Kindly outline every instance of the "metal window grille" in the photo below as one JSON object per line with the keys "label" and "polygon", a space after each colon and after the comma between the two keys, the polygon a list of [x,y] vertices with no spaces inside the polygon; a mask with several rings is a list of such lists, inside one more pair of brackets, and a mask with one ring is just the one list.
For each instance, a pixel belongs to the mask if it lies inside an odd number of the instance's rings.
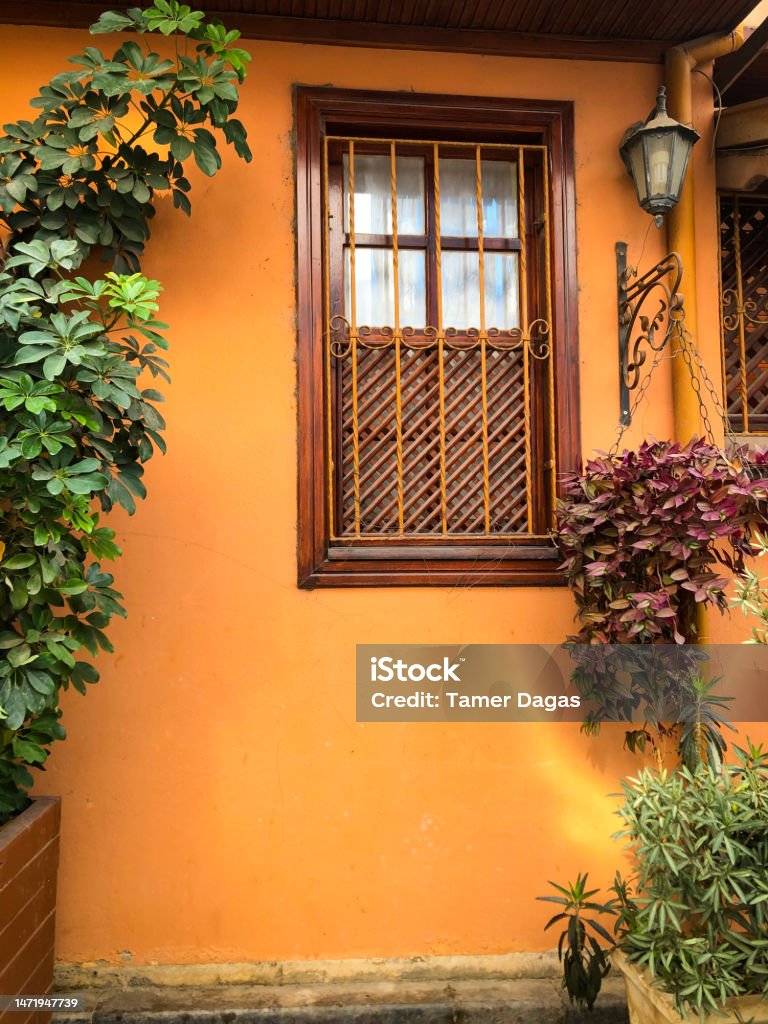
{"label": "metal window grille", "polygon": [[[324,218],[325,389],[328,460],[327,487],[332,538],[365,539],[386,538],[495,539],[544,536],[552,523],[555,488],[555,388],[551,332],[552,304],[549,215],[548,153],[545,146],[489,144],[327,136],[323,142]],[[441,198],[441,170],[458,158],[469,162],[475,215],[471,239],[449,236],[441,222],[448,218],[449,203]],[[499,240],[488,228],[489,197],[484,204],[484,179],[495,169],[492,160],[507,161],[516,171],[516,231]],[[389,195],[386,200],[389,231],[374,236],[356,229],[365,219],[370,230],[370,212],[356,192],[356,171],[371,153],[387,160]],[[415,235],[398,231],[400,159],[412,154],[423,155],[425,180],[423,231]],[[371,247],[378,247],[380,265],[387,264],[386,323],[361,323],[360,278],[370,278]],[[466,299],[476,322],[446,322],[447,280],[445,266],[457,250],[476,293]],[[424,314],[414,313],[410,275],[422,263],[413,253],[424,252]],[[533,219],[525,178],[539,182],[537,215]],[[506,268],[501,301],[487,285],[498,285],[500,263]],[[496,255],[501,252],[517,253],[514,262]],[[362,313],[372,317],[370,301]]]}
{"label": "metal window grille", "polygon": [[768,433],[768,196],[725,194],[720,195],[720,211],[721,331],[724,387],[728,419],[732,430],[745,433]]}

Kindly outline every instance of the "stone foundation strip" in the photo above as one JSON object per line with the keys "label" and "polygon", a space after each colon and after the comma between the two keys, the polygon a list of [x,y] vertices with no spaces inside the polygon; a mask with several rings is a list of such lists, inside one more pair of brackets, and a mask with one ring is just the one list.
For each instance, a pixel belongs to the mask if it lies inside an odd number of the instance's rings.
{"label": "stone foundation strip", "polygon": [[218,983],[210,987],[147,984],[113,988],[103,985],[78,992],[88,1009],[85,1013],[53,1014],[53,1024],[336,1024],[526,1024],[577,1024],[583,1018],[591,1024],[624,1024],[627,1018],[621,979],[609,979],[596,1010],[587,1016],[575,1013],[568,1005],[557,978],[523,978],[499,980],[455,980],[328,981],[274,985]]}
{"label": "stone foundation strip", "polygon": [[139,965],[132,963],[130,952],[123,952],[123,963],[100,961],[80,963],[59,963],[55,970],[55,984],[57,991],[100,988],[133,988],[138,986],[177,987],[195,986],[200,988],[221,985],[310,985],[343,982],[508,980],[517,979],[560,979],[561,970],[555,953],[516,953],[489,955],[470,955],[323,960],[287,960],[246,963],[162,964]]}

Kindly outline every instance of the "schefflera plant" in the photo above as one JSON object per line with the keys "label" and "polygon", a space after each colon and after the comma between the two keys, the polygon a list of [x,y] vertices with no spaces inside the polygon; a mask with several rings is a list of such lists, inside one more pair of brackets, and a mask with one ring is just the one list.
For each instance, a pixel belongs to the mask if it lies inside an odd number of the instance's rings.
{"label": "schefflera plant", "polygon": [[[36,118],[5,125],[0,144],[0,490],[0,825],[25,807],[33,780],[29,768],[43,766],[53,740],[63,738],[59,694],[71,686],[82,692],[100,677],[90,659],[113,648],[106,631],[114,615],[126,615],[112,577],[101,564],[120,555],[113,531],[99,519],[117,504],[132,514],[144,494],[143,467],[156,450],[164,451],[164,420],[155,405],[163,399],[151,378],[168,379],[164,357],[166,324],[157,319],[160,284],[141,275],[140,264],[158,194],[171,194],[175,207],[191,212],[184,163],[191,159],[210,177],[222,166],[217,141],[223,136],[246,161],[251,158],[243,125],[233,116],[250,56],[236,45],[238,35],[174,0],[156,0],[151,8],[104,13],[90,30],[94,34],[130,30],[145,40],[125,39],[110,56],[91,46],[70,59],[74,68],[56,76],[31,103],[41,111]],[[112,267],[101,276],[77,273],[92,253]],[[168,59],[145,44],[149,32],[172,38]]]}

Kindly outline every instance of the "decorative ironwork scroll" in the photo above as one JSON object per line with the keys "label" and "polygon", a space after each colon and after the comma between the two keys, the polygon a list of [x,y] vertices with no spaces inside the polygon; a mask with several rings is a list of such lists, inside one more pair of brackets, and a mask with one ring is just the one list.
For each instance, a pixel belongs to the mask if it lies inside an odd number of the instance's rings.
{"label": "decorative ironwork scroll", "polygon": [[389,349],[399,340],[407,349],[424,350],[436,347],[440,341],[447,347],[461,352],[479,348],[483,342],[491,349],[502,352],[521,351],[525,348],[531,357],[538,360],[546,360],[550,354],[550,325],[542,317],[532,321],[525,330],[519,327],[504,329],[493,327],[482,330],[472,327],[461,330],[453,327],[440,328],[430,325],[418,328],[407,326],[396,328],[389,326],[375,328],[364,324],[352,329],[348,319],[341,314],[331,316],[329,336],[332,357],[341,358],[348,356],[353,343],[368,349]]}
{"label": "decorative ironwork scroll", "polygon": [[640,371],[646,360],[648,351],[661,352],[673,336],[680,336],[684,319],[683,296],[680,290],[683,270],[680,256],[675,252],[670,253],[645,274],[638,276],[637,268],[627,265],[627,243],[617,241],[619,366],[620,424],[627,427],[631,422],[630,392],[640,383]]}

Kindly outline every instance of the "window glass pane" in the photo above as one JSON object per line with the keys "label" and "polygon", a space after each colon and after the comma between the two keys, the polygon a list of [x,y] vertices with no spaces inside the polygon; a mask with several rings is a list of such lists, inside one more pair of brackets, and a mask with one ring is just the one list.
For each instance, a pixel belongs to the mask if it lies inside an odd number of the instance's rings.
{"label": "window glass pane", "polygon": [[[479,261],[477,252],[444,251],[442,257],[443,316],[445,326],[459,328],[480,327],[480,304]],[[484,253],[485,301],[485,328],[496,327],[505,330],[519,325],[518,253]]]}
{"label": "window glass pane", "polygon": [[426,230],[425,221],[424,159],[420,157],[396,157],[396,175],[398,234],[424,234]]}
{"label": "window glass pane", "polygon": [[520,326],[519,311],[518,253],[485,253],[485,281],[486,325],[505,329]]}
{"label": "window glass pane", "polygon": [[480,321],[479,294],[479,267],[477,253],[467,252],[443,251],[442,259],[443,320],[446,326],[461,328],[472,326],[479,327]]}
{"label": "window glass pane", "polygon": [[[355,234],[392,234],[391,179],[391,160],[389,155],[368,155],[356,153],[354,160],[355,194]],[[396,178],[398,234],[425,234],[424,161],[422,157],[396,156]],[[349,231],[349,156],[345,152],[343,160],[344,202],[345,231]]]}
{"label": "window glass pane", "polygon": [[[394,325],[394,265],[392,249],[355,248],[356,312],[357,324],[377,327]],[[425,255],[424,250],[400,250],[398,254],[400,326],[424,327],[426,323],[426,288]],[[345,315],[351,319],[350,255],[348,247],[345,252]]]}
{"label": "window glass pane", "polygon": [[518,188],[516,163],[496,160],[482,160],[481,165],[483,201],[483,234],[488,237],[497,237],[516,238],[518,234],[518,219],[517,200]]}
{"label": "window glass pane", "polygon": [[[440,196],[441,234],[448,236],[477,237],[476,162],[472,159],[440,158]],[[517,187],[517,164],[511,161],[491,160],[481,160],[483,227],[484,236],[514,238],[518,236]]]}

